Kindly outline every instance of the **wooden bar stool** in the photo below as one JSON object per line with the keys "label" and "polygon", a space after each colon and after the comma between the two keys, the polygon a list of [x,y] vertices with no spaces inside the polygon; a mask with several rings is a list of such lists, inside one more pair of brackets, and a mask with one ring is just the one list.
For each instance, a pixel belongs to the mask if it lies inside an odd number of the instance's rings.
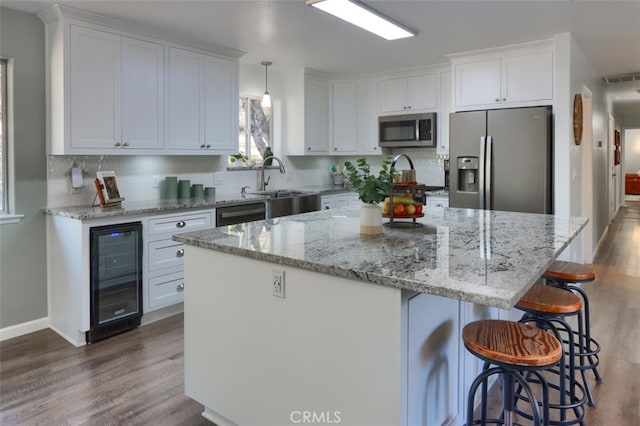
{"label": "wooden bar stool", "polygon": [[590,309],[589,300],[585,292],[578,284],[593,282],[596,277],[595,271],[591,266],[570,262],[560,261],[556,261],[542,274],[546,284],[569,290],[577,294],[582,298],[583,304],[583,314],[582,319],[583,323],[584,337],[586,345],[583,349],[585,356],[580,357],[580,366],[581,374],[587,390],[587,395],[591,406],[595,406],[595,400],[588,382],[587,376],[587,370],[592,370],[597,382],[601,382],[602,379],[598,371],[600,344],[591,337],[590,320]]}
{"label": "wooden bar stool", "polygon": [[[552,334],[535,327],[517,322],[498,320],[482,320],[467,324],[463,329],[462,336],[466,348],[475,356],[485,361],[483,370],[470,386],[467,404],[467,426],[478,424],[496,424],[512,426],[513,422],[512,413],[522,414],[515,405],[516,401],[515,385],[518,384],[518,394],[524,391],[531,408],[531,417],[535,425],[549,425],[549,406],[548,389],[542,371],[553,366],[563,359],[562,345]],[[488,378],[496,373],[502,377],[503,407],[501,418],[487,419],[487,396]],[[539,403],[523,374],[523,372],[536,377],[541,386],[541,399]],[[481,402],[481,419],[473,420],[475,395],[480,385],[482,385]]]}
{"label": "wooden bar stool", "polygon": [[[548,421],[550,425],[556,425],[567,426],[577,424],[583,425],[585,396],[585,387],[576,381],[576,359],[585,355],[581,351],[585,344],[581,330],[576,334],[565,318],[572,316],[581,317],[582,301],[578,296],[567,290],[536,283],[517,303],[515,307],[525,312],[520,323],[534,323],[537,327],[552,332],[559,341],[563,343],[564,354],[568,357],[558,364],[558,369],[548,370],[557,375],[557,383],[547,378],[547,387],[558,392],[549,404],[550,410],[559,418]],[[578,336],[578,343],[573,339]]]}

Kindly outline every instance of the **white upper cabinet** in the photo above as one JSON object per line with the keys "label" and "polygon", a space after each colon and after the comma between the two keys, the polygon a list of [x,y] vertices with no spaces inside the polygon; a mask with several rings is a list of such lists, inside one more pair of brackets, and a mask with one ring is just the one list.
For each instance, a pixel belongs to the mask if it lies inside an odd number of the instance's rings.
{"label": "white upper cabinet", "polygon": [[332,146],[334,153],[356,153],[358,149],[358,86],[357,82],[332,82],[332,129],[333,131]]}
{"label": "white upper cabinet", "polygon": [[438,107],[438,89],[439,85],[437,72],[423,75],[386,79],[380,80],[380,113],[383,114],[419,112],[433,110]]}
{"label": "white upper cabinet", "polygon": [[440,72],[440,94],[441,92],[440,112],[438,116],[437,143],[437,154],[445,155],[449,155],[449,115],[452,111],[452,107],[451,96],[452,98],[451,71]]}
{"label": "white upper cabinet", "polygon": [[70,64],[69,79],[69,100],[70,118],[69,153],[93,153],[126,154],[125,150],[136,154],[140,150],[158,150],[163,148],[163,45],[125,37],[72,24],[69,31],[70,37],[69,60]]}
{"label": "white upper cabinet", "polygon": [[167,147],[169,151],[179,153],[188,152],[193,155],[211,155],[230,154],[236,151],[237,137],[237,88],[236,69],[234,61],[171,47],[169,57],[169,80],[168,121],[169,125]]}
{"label": "white upper cabinet", "polygon": [[69,54],[70,70],[69,104],[71,118],[70,149],[114,149],[121,144],[121,37],[116,35],[73,25],[70,29],[70,50]]}
{"label": "white upper cabinet", "polygon": [[459,57],[453,60],[455,110],[482,108],[503,108],[509,106],[527,106],[547,104],[553,99],[553,53],[550,47],[540,47],[532,49],[515,50],[478,57]]}
{"label": "white upper cabinet", "polygon": [[122,42],[122,140],[124,145],[139,149],[162,149],[164,137],[163,131],[164,117],[164,49],[162,45],[155,43],[123,37]]}
{"label": "white upper cabinet", "polygon": [[217,47],[214,52],[195,48],[191,50],[180,49],[177,44],[145,36],[147,29],[63,6],[55,6],[39,15],[45,23],[47,80],[47,145],[49,154],[58,155],[196,154],[215,155],[230,153],[237,142],[238,72],[238,58],[243,52]]}
{"label": "white upper cabinet", "polygon": [[170,48],[169,59],[168,120],[169,125],[167,146],[169,149],[200,150],[204,149],[204,124],[203,120],[204,100],[202,88],[204,80],[204,58],[200,54],[176,48]]}
{"label": "white upper cabinet", "polygon": [[305,148],[308,153],[328,153],[330,140],[330,119],[331,97],[331,90],[329,82],[318,78],[307,76],[305,80],[305,86],[304,103],[305,107],[304,114],[304,121],[305,129],[304,134]]}
{"label": "white upper cabinet", "polygon": [[378,81],[362,81],[358,83],[358,153],[362,155],[383,155],[383,150],[379,147],[378,128]]}

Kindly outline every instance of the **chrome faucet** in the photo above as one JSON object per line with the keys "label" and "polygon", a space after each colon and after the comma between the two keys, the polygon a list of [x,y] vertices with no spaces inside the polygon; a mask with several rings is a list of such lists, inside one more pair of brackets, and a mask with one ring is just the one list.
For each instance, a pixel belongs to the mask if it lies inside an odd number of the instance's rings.
{"label": "chrome faucet", "polygon": [[285,168],[281,160],[277,157],[273,156],[269,156],[269,157],[264,158],[261,169],[260,191],[265,191],[268,184],[270,180],[270,176],[265,182],[265,177],[264,175],[266,162],[270,159],[275,160],[277,160],[279,164],[279,169],[280,173],[284,174],[285,172]]}

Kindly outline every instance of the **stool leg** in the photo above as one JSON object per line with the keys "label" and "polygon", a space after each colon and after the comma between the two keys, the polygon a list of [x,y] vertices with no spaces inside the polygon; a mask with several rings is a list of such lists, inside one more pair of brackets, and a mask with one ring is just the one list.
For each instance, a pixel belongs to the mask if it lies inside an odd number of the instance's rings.
{"label": "stool leg", "polygon": [[[595,400],[591,388],[585,367],[585,356],[580,356],[580,366],[581,374],[586,393],[587,394],[588,404],[591,406],[595,406]],[[580,312],[578,315],[578,333],[579,347],[580,351],[588,352],[590,350],[586,347],[590,344],[587,336],[586,338],[587,342],[585,344],[585,334],[583,334],[582,318],[582,314]]]}
{"label": "stool leg", "polygon": [[[583,300],[584,312],[585,329],[586,343],[588,347],[587,352],[591,352],[591,344],[590,321],[590,315],[589,300],[584,290],[578,286],[569,284],[567,286],[570,290],[578,292],[581,296]],[[594,374],[594,375],[597,382],[601,382],[602,380],[596,366],[592,369]],[[591,364],[595,364],[592,356],[589,356],[588,359]]]}

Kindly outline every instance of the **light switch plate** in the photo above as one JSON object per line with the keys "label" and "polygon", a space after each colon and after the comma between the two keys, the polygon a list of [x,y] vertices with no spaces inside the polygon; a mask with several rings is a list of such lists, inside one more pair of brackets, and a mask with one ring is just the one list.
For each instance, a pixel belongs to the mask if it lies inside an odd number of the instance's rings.
{"label": "light switch plate", "polygon": [[78,167],[75,167],[71,169],[71,175],[72,187],[75,188],[81,188],[83,185],[83,176],[82,169]]}

